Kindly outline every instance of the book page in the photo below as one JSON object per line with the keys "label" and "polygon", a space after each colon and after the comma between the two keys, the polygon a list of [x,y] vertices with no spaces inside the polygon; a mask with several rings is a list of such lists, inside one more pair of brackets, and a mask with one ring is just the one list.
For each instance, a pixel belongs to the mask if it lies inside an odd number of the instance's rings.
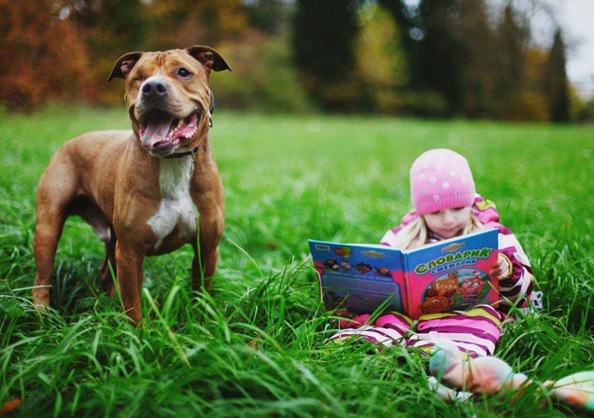
{"label": "book page", "polygon": [[344,308],[353,313],[371,313],[385,302],[386,310],[403,311],[403,290],[401,284],[395,280],[395,276],[402,277],[401,251],[380,245],[348,244],[309,240],[309,242],[315,268],[319,275],[321,292],[325,306],[329,309]]}

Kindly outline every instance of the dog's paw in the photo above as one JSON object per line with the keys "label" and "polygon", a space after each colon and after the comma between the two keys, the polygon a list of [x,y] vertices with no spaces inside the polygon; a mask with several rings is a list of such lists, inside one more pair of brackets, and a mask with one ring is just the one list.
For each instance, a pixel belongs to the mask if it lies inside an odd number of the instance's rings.
{"label": "dog's paw", "polygon": [[49,307],[49,288],[35,288],[33,291],[33,296],[32,303],[35,308],[39,311],[44,310]]}

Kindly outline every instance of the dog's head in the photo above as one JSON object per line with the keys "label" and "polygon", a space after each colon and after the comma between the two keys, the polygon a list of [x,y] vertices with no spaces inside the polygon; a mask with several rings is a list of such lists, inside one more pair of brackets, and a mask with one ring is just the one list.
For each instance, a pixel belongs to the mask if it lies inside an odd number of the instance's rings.
{"label": "dog's head", "polygon": [[230,68],[218,52],[209,47],[199,45],[183,49],[170,50],[162,52],[131,52],[123,55],[116,62],[108,80],[118,77],[125,79],[125,100],[133,130],[142,145],[152,156],[163,157],[184,151],[190,151],[199,145],[209,126],[209,112],[212,96],[208,81],[211,71],[221,71]]}

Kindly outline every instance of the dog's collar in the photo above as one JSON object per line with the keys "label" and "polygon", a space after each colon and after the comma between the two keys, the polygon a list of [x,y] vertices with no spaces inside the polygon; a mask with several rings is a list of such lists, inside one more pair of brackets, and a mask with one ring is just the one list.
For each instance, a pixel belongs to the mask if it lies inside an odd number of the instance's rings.
{"label": "dog's collar", "polygon": [[212,116],[215,110],[215,106],[216,104],[214,95],[212,92],[212,90],[209,91],[210,100],[210,104],[208,113],[209,123],[209,127],[212,127],[213,125],[213,120]]}
{"label": "dog's collar", "polygon": [[200,147],[196,146],[195,148],[190,151],[189,151],[178,153],[171,154],[163,158],[170,159],[175,159],[180,158],[191,155],[193,158],[198,152]]}

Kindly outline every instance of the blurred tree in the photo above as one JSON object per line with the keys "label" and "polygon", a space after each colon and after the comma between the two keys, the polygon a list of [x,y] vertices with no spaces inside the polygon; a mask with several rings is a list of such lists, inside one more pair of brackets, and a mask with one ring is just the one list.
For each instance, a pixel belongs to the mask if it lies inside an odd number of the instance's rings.
{"label": "blurred tree", "polygon": [[549,4],[546,0],[508,0],[496,2],[489,0],[223,0],[213,2],[186,0],[49,0],[12,2],[0,0],[0,34],[4,47],[0,54],[0,99],[12,108],[30,108],[50,98],[85,97],[96,103],[121,104],[121,83],[107,83],[106,78],[116,58],[129,50],[160,50],[200,43],[220,48],[236,72],[232,76],[214,79],[217,96],[228,106],[288,111],[310,109],[305,93],[323,110],[405,113],[427,116],[464,115],[470,117],[498,117],[508,119],[565,120],[577,117],[579,105],[568,92],[564,47],[560,33],[549,53],[530,44],[530,13]]}
{"label": "blurred tree", "polygon": [[513,120],[531,119],[533,111],[528,109],[525,113],[522,109],[528,106],[532,109],[536,96],[527,93],[529,90],[525,84],[526,80],[525,76],[527,56],[529,52],[530,30],[528,20],[514,9],[512,2],[508,1],[505,6],[503,13],[497,28],[497,37],[496,50],[497,63],[495,75],[497,93],[496,114],[501,118]]}
{"label": "blurred tree", "polygon": [[408,68],[408,83],[400,94],[405,112],[421,116],[437,116],[442,117],[452,112],[442,93],[431,87],[424,70],[426,55],[426,47],[424,43],[426,32],[425,23],[421,14],[420,5],[421,1],[397,0],[378,0],[378,3],[394,17],[401,35],[398,39],[402,47]]}
{"label": "blurred tree", "polygon": [[290,21],[291,14],[293,11],[293,4],[284,0],[244,0],[243,3],[246,9],[250,24],[252,28],[262,31],[268,34],[274,34],[287,31]]}
{"label": "blurred tree", "polygon": [[217,49],[233,67],[233,74],[222,73],[212,78],[211,83],[218,104],[225,108],[244,109],[256,109],[268,112],[305,112],[311,107],[307,100],[307,95],[298,82],[295,68],[291,62],[291,50],[289,46],[289,38],[287,34],[279,34],[272,36],[267,36],[261,32],[252,30],[245,34],[241,43],[233,41],[222,42]]}
{"label": "blurred tree", "polygon": [[587,110],[588,100],[582,96],[574,84],[568,83],[569,109],[569,120],[573,122],[574,121],[584,121],[582,120],[579,119],[587,114]]}
{"label": "blurred tree", "polygon": [[384,113],[390,113],[401,112],[404,104],[401,92],[408,80],[408,76],[405,56],[399,39],[401,35],[395,21],[389,13],[374,3],[364,4],[359,13],[360,27],[355,43],[355,56],[357,75],[370,102],[368,109]]}
{"label": "blurred tree", "polygon": [[481,116],[489,113],[491,107],[489,97],[493,92],[492,78],[489,74],[493,67],[493,32],[489,26],[487,10],[483,0],[420,0],[416,2],[402,0],[398,1],[380,0],[380,4],[392,13],[404,33],[401,41],[407,57],[410,70],[411,88],[416,91],[432,90],[445,98],[450,114],[463,113],[472,116]]}
{"label": "blurred tree", "polygon": [[409,70],[409,81],[408,85],[413,89],[418,90],[427,86],[419,70],[422,66],[422,41],[425,35],[423,29],[423,25],[418,4],[402,0],[379,0],[378,3],[394,17],[402,36],[398,37],[405,55]]}
{"label": "blurred tree", "polygon": [[3,46],[0,50],[0,100],[11,110],[31,111],[49,99],[81,99],[80,91],[87,79],[87,64],[85,47],[72,22],[60,18],[52,0],[20,1],[0,0],[0,40]]}
{"label": "blurred tree", "polygon": [[594,122],[594,97],[580,104],[580,107],[576,111],[576,119],[580,122]]}
{"label": "blurred tree", "polygon": [[557,28],[555,32],[554,39],[549,55],[546,74],[546,84],[549,101],[550,120],[554,122],[566,122],[570,121],[570,110],[569,87],[566,71],[566,54],[561,29]]}
{"label": "blurred tree", "polygon": [[513,93],[522,87],[524,80],[524,69],[528,44],[530,37],[529,22],[523,20],[521,16],[516,14],[511,2],[508,2],[505,7],[503,16],[498,27],[497,40],[497,89],[500,95],[506,96]]}
{"label": "blurred tree", "polygon": [[122,102],[122,89],[120,83],[107,83],[107,78],[116,59],[125,52],[141,49],[146,35],[147,27],[140,0],[62,0],[54,2],[60,5],[62,11],[68,11],[68,19],[75,23],[85,42],[89,60],[94,64],[87,69],[91,80],[86,89],[86,95],[91,101],[106,104],[118,104]]}
{"label": "blurred tree", "polygon": [[205,44],[215,47],[222,54],[233,69],[233,74],[221,74],[212,78],[212,84],[218,104],[228,108],[243,109],[247,108],[281,112],[305,110],[308,105],[303,91],[297,83],[295,70],[291,60],[291,49],[288,44],[287,27],[291,5],[281,0],[228,0],[213,2],[196,2],[192,0],[159,0],[146,5],[145,10],[149,24],[149,28],[146,42],[150,49],[164,49],[184,47],[194,44]]}
{"label": "blurred tree", "polygon": [[423,0],[420,4],[420,13],[422,21],[424,36],[421,42],[422,46],[422,66],[418,69],[428,87],[443,94],[452,112],[457,113],[461,111],[463,99],[464,79],[463,69],[469,57],[467,45],[456,35],[456,28],[462,24],[458,21],[461,16],[459,0]]}
{"label": "blurred tree", "polygon": [[333,111],[355,110],[361,94],[355,75],[355,54],[353,46],[358,30],[357,10],[359,6],[359,1],[353,0],[298,0],[294,20],[293,38],[294,60],[299,72],[301,82],[307,92],[322,109]]}
{"label": "blurred tree", "polygon": [[493,114],[496,93],[494,80],[492,75],[493,69],[496,65],[496,54],[492,52],[496,49],[495,40],[495,34],[490,24],[486,6],[484,0],[460,0],[458,6],[458,18],[454,30],[454,36],[463,46],[466,57],[461,59],[462,89],[461,110],[464,115],[471,117],[486,117]]}
{"label": "blurred tree", "polygon": [[144,11],[148,24],[145,44],[148,49],[160,49],[181,48],[196,44],[215,46],[224,41],[232,39],[239,40],[250,28],[250,24],[245,6],[242,0],[220,0],[215,2],[187,0],[153,0],[144,5]]}
{"label": "blurred tree", "polygon": [[93,66],[89,69],[93,82],[89,84],[88,95],[95,102],[110,104],[121,104],[122,89],[119,83],[106,84],[105,80],[118,56],[126,52],[136,50],[160,50],[186,47],[195,44],[205,44],[213,46],[227,39],[237,39],[249,29],[246,8],[241,0],[222,0],[215,2],[197,2],[190,0],[56,0],[62,3],[61,7],[70,10],[70,17],[77,25],[84,36]]}
{"label": "blurred tree", "polygon": [[518,86],[517,90],[511,91],[507,94],[498,98],[497,102],[498,108],[494,116],[501,119],[523,121],[527,120],[546,121],[549,119],[549,113],[546,93],[543,86],[544,80],[543,76],[548,56],[548,51],[544,49],[535,47],[526,48],[522,77],[522,85]]}

